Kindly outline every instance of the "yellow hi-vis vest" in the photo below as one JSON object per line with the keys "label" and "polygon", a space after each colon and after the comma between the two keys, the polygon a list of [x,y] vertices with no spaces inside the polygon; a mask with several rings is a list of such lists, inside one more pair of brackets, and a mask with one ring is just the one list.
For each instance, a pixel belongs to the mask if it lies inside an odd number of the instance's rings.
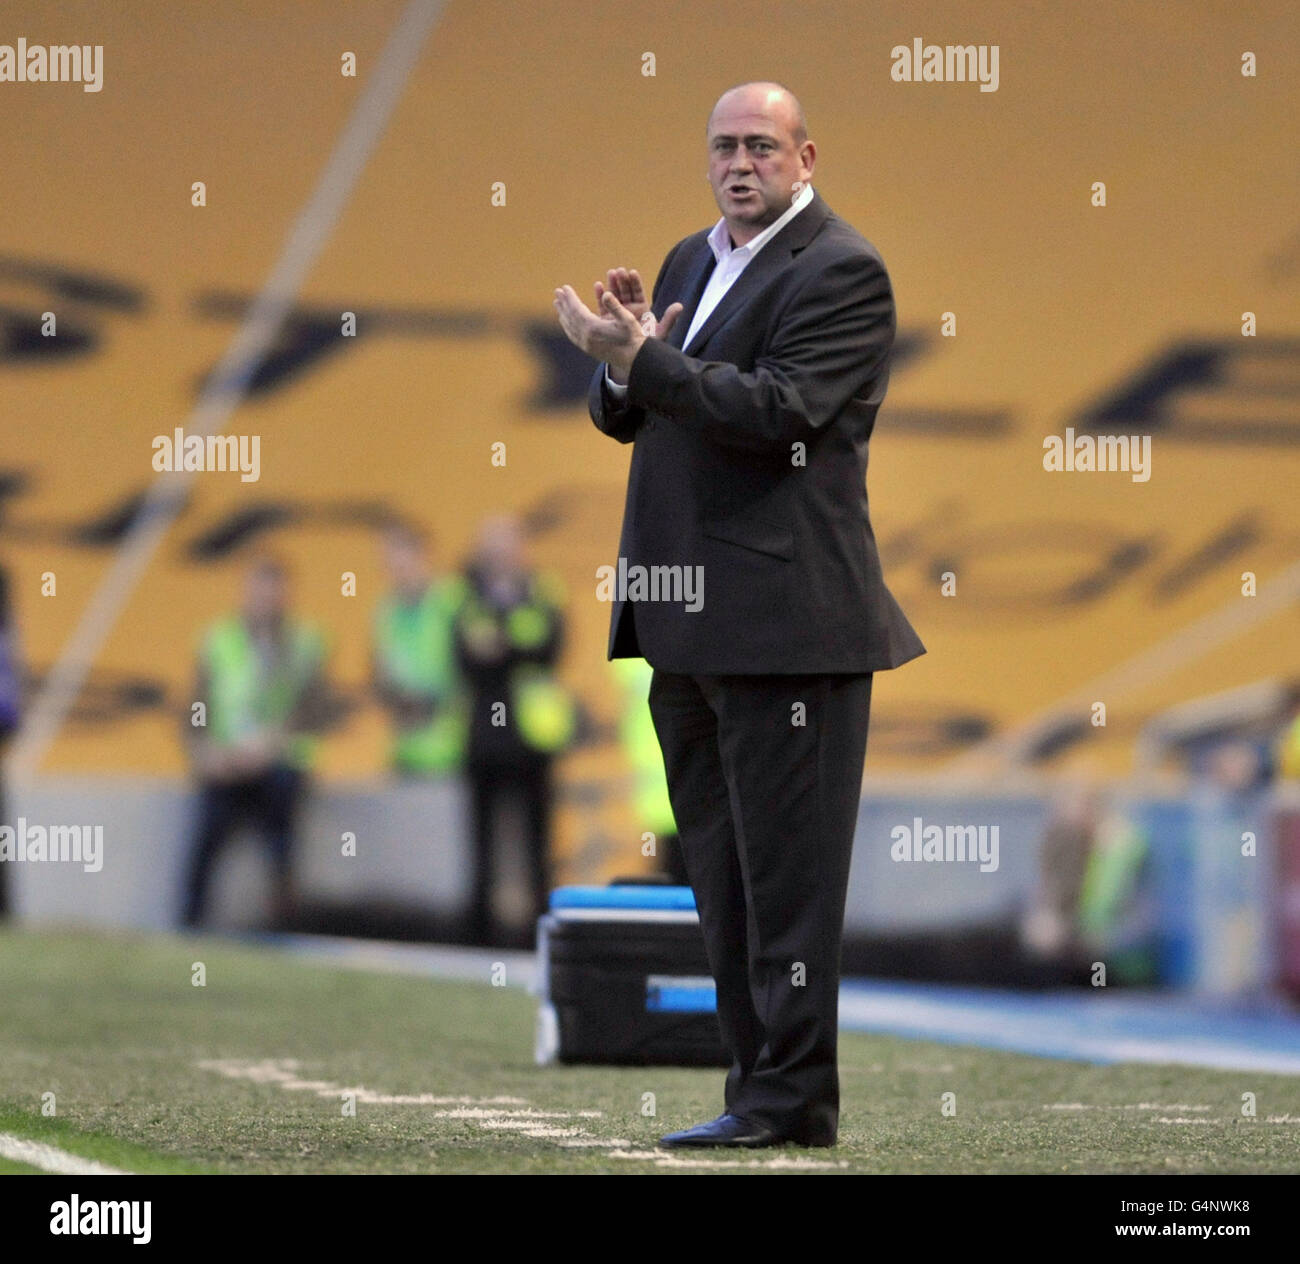
{"label": "yellow hi-vis vest", "polygon": [[[233,614],[218,621],[209,629],[203,644],[202,656],[209,683],[207,726],[208,738],[219,745],[232,745],[287,723],[325,658],[324,639],[318,628],[291,618],[285,623],[286,646],[269,677],[263,670],[263,664],[242,617]],[[313,764],[319,743],[313,735],[297,734],[290,739],[289,757],[295,766],[305,770]]]}
{"label": "yellow hi-vis vest", "polygon": [[455,770],[463,760],[467,726],[467,711],[456,669],[453,630],[456,611],[463,598],[463,582],[457,579],[431,584],[422,599],[412,606],[393,596],[385,597],[375,612],[374,630],[376,654],[384,672],[401,690],[429,696],[436,708],[427,725],[394,731],[390,749],[390,764],[395,768],[412,772],[437,773]]}
{"label": "yellow hi-vis vest", "polygon": [[[522,663],[511,672],[511,699],[514,721],[522,741],[534,750],[547,754],[556,754],[570,745],[576,733],[577,711],[573,696],[554,678],[553,669],[536,664]],[[534,650],[544,643],[550,631],[552,612],[563,603],[563,591],[559,579],[544,573],[534,577],[528,600],[508,611],[504,621],[505,638],[514,649],[525,651]],[[466,585],[460,614],[466,639],[473,640],[477,626],[485,631],[496,628],[497,616],[485,607],[470,585]]]}

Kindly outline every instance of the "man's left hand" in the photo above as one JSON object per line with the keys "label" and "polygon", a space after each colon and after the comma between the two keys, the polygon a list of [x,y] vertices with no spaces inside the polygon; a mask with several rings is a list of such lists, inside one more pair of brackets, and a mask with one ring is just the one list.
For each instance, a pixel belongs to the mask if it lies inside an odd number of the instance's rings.
{"label": "man's left hand", "polygon": [[565,285],[555,291],[554,304],[564,333],[573,344],[597,360],[607,362],[614,371],[624,376],[630,372],[631,364],[647,336],[636,318],[611,291],[605,290],[601,296],[602,314],[593,313],[581,300],[571,286]]}

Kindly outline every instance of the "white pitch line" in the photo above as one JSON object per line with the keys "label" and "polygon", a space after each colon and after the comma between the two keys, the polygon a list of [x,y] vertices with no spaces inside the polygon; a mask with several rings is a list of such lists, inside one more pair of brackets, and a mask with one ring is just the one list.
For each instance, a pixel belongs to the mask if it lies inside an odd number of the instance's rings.
{"label": "white pitch line", "polygon": [[480,1126],[487,1130],[515,1131],[529,1137],[546,1139],[551,1138],[584,1138],[586,1135],[583,1129],[546,1127],[519,1120],[490,1120],[483,1120]]}
{"label": "white pitch line", "polygon": [[0,1157],[29,1165],[54,1174],[76,1176],[95,1176],[132,1175],[132,1173],[66,1152],[48,1144],[30,1141],[8,1133],[0,1133]]}
{"label": "white pitch line", "polygon": [[[443,8],[443,0],[410,0],[388,40],[309,201],[300,213],[274,267],[183,426],[187,433],[205,436],[221,432],[245,396],[250,382],[271,348],[307,276],[328,241],[420,55],[424,41]],[[7,761],[9,777],[20,782],[31,778],[60,729],[104,643],[185,501],[186,490],[197,472],[160,473],[151,486],[125,538],[36,697]]]}
{"label": "white pitch line", "polygon": [[[365,1089],[355,1090],[344,1088],[337,1091],[354,1093],[359,1104],[390,1105],[493,1105],[526,1105],[526,1099],[510,1096],[474,1098],[461,1095],[455,1096],[428,1094],[387,1094]],[[322,1095],[335,1095],[331,1093]]]}
{"label": "white pitch line", "polygon": [[[486,1131],[508,1131],[532,1138],[558,1141],[566,1145],[602,1144],[579,1126],[564,1126],[570,1120],[603,1118],[602,1112],[595,1110],[563,1111],[544,1110],[533,1107],[523,1098],[504,1096],[481,1098],[432,1094],[404,1095],[382,1094],[360,1085],[348,1086],[325,1080],[305,1080],[298,1076],[299,1061],[295,1059],[205,1059],[195,1064],[201,1069],[215,1072],[229,1078],[273,1086],[288,1092],[311,1092],[322,1098],[353,1097],[358,1104],[443,1105],[450,1108],[430,1111],[431,1117],[467,1121]],[[620,1140],[611,1144],[626,1146],[628,1142]]]}
{"label": "white pitch line", "polygon": [[1065,1111],[1104,1110],[1173,1111],[1194,1112],[1208,1112],[1213,1108],[1209,1105],[1141,1103],[1133,1104],[1095,1104],[1073,1103],[1052,1103],[1044,1105],[1043,1109]]}
{"label": "white pitch line", "polygon": [[552,1111],[533,1108],[514,1110],[488,1110],[476,1108],[459,1108],[455,1109],[433,1112],[434,1117],[457,1119],[488,1120],[510,1120],[519,1121],[521,1126],[530,1126],[530,1121],[579,1118],[602,1118],[600,1111]]}
{"label": "white pitch line", "polygon": [[311,1091],[323,1096],[351,1095],[367,1104],[474,1106],[491,1105],[527,1105],[527,1099],[511,1096],[474,1097],[463,1095],[440,1095],[436,1094],[396,1095],[379,1093],[360,1085],[352,1086],[324,1080],[301,1080],[294,1069],[300,1064],[293,1059],[256,1061],[237,1059],[200,1060],[196,1065],[202,1069],[214,1071],[229,1078],[249,1080],[253,1082],[275,1084],[288,1091]]}
{"label": "white pitch line", "polygon": [[[465,1121],[490,1134],[511,1133],[552,1143],[563,1149],[604,1149],[612,1159],[634,1162],[652,1162],[662,1168],[701,1169],[755,1169],[797,1171],[840,1170],[849,1166],[847,1161],[821,1160],[800,1156],[742,1159],[717,1159],[678,1156],[659,1150],[637,1150],[627,1138],[605,1139],[594,1137],[571,1121],[604,1118],[603,1112],[596,1110],[565,1111],[538,1109],[517,1098],[457,1098],[423,1094],[401,1098],[382,1095],[360,1086],[350,1088],[327,1081],[310,1081],[297,1078],[297,1059],[210,1059],[197,1062],[198,1067],[232,1078],[270,1084],[287,1091],[308,1090],[322,1097],[355,1096],[358,1102],[366,1100],[412,1103],[465,1103],[430,1112],[432,1117]],[[503,1109],[498,1103],[518,1104],[512,1109]]]}

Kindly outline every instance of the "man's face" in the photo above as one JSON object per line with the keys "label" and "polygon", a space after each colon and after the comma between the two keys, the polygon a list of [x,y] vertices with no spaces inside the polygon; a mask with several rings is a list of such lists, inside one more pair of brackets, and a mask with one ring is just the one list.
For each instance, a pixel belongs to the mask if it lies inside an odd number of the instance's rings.
{"label": "man's face", "polygon": [[737,245],[745,244],[789,209],[795,195],[794,184],[810,179],[815,151],[810,141],[795,142],[795,119],[783,96],[764,89],[746,89],[725,95],[716,106],[708,127],[709,177],[718,206]]}

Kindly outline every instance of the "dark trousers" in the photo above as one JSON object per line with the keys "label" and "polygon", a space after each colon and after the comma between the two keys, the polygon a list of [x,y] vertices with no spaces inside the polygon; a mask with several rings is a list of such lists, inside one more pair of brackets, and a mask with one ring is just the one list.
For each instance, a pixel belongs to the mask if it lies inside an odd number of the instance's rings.
{"label": "dark trousers", "polygon": [[716,984],[721,1035],[734,1060],[725,1085],[726,1109],[805,1144],[829,1145],[837,1136],[839,1100],[837,1061],[838,994],[843,917],[867,739],[872,675],[762,676],[690,676],[654,671],[648,701],[664,755],[671,802]]}
{"label": "dark trousers", "polygon": [[200,786],[195,841],[186,883],[182,920],[185,926],[195,926],[202,920],[212,868],[220,852],[237,828],[248,823],[262,835],[272,864],[274,920],[283,925],[291,911],[291,865],[295,826],[305,784],[304,774],[294,767],[276,766],[261,776],[229,783],[205,782]]}
{"label": "dark trousers", "polygon": [[660,872],[676,885],[689,885],[689,877],[686,870],[680,839],[676,831],[669,833],[662,833],[658,835],[657,844],[661,868]]}
{"label": "dark trousers", "polygon": [[550,887],[550,839],[553,799],[550,758],[524,757],[512,762],[469,763],[467,770],[470,786],[473,823],[474,873],[468,931],[471,941],[480,944],[498,944],[503,934],[493,914],[493,896],[503,808],[515,803],[521,811],[532,908],[529,924],[533,926],[548,906]]}

